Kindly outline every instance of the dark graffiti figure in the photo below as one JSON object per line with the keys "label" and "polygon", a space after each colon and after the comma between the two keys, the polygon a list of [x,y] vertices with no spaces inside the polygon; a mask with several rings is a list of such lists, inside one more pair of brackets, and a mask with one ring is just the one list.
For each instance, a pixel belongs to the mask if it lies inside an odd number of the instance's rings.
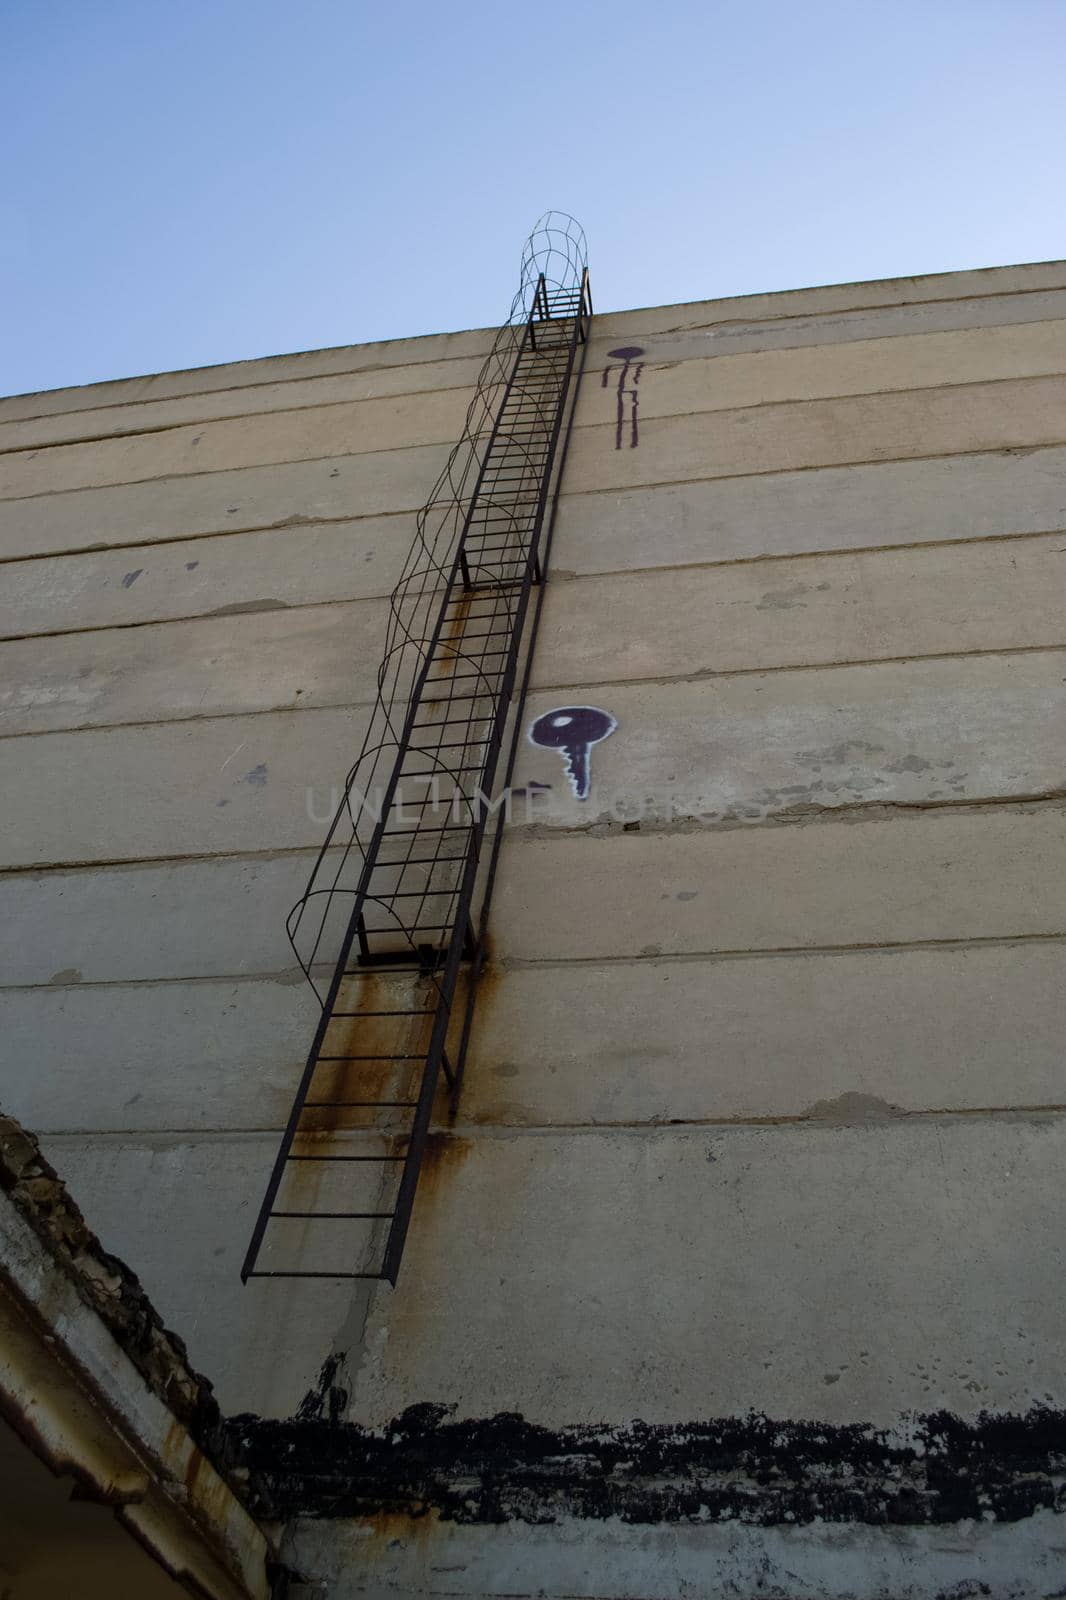
{"label": "dark graffiti figure", "polygon": [[[627,400],[629,407],[629,448],[635,448],[639,442],[638,421],[639,382],[644,363],[638,359],[646,353],[642,347],[619,347],[608,352],[609,357],[620,362],[617,390],[616,450],[621,449],[625,429]],[[604,370],[601,387],[607,388],[609,376],[615,369],[609,364]],[[632,385],[628,386],[631,366],[632,370]]]}
{"label": "dark graffiti figure", "polygon": [[528,736],[531,743],[540,747],[559,750],[565,759],[565,770],[575,797],[580,800],[588,799],[590,783],[590,747],[611,735],[618,725],[612,714],[591,706],[570,706],[546,712],[536,719],[529,728]]}

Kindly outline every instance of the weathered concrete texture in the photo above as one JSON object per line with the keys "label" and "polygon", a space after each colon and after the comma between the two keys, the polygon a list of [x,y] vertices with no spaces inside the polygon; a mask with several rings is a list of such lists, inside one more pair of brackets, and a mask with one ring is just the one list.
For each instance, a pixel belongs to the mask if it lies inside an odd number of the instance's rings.
{"label": "weathered concrete texture", "polygon": [[360,1320],[350,1284],[313,1281],[294,1296],[291,1282],[258,1280],[243,1288],[238,1274],[253,1219],[277,1146],[274,1133],[190,1138],[166,1135],[141,1140],[50,1136],[42,1141],[47,1156],[64,1171],[90,1225],[115,1252],[136,1263],[143,1286],[165,1321],[180,1331],[192,1363],[208,1370],[223,1412],[252,1408],[276,1415],[291,1414],[314,1382],[333,1335],[351,1320],[350,1337],[354,1349]]}
{"label": "weathered concrete texture", "polygon": [[[1062,869],[1066,858],[1066,827],[1056,807],[1028,808],[1024,813],[951,811],[843,825],[752,827],[682,833],[513,841],[503,852],[494,926],[497,949],[508,958],[540,960],[776,949],[1055,935],[1066,932]],[[0,951],[5,982],[16,985],[295,973],[283,918],[306,883],[314,851],[0,876]]]}
{"label": "weathered concrete texture", "polygon": [[[47,446],[36,440],[23,450],[0,439],[0,498],[14,498],[181,475],[453,441],[459,435],[472,389],[460,387],[426,390],[393,397],[287,405],[285,386],[278,386],[272,406],[252,415],[168,425],[108,439],[106,426],[93,429],[88,439]],[[640,412],[645,419],[790,401],[1055,374],[1066,370],[1066,323],[1060,320],[1023,326],[853,342],[843,346],[722,357],[645,367]],[[614,397],[609,384],[585,387],[576,423],[614,422]]]}
{"label": "weathered concrete texture", "polygon": [[[461,1108],[462,1124],[565,1126],[805,1117],[858,1122],[903,1113],[1064,1104],[1066,1096],[1060,1045],[1066,1026],[1060,941],[710,960],[647,960],[518,967],[494,975],[481,994]],[[54,1034],[25,991],[16,997],[14,1011],[40,1030],[43,1052],[67,1037],[94,1008],[64,1001]]]}
{"label": "weathered concrete texture", "polygon": [[43,1136],[53,1132],[257,1129],[283,1128],[316,1021],[316,1009],[310,987],[283,982],[229,983],[94,985],[0,991],[7,1060],[13,1063],[34,1062],[34,1071],[4,1073],[4,1101],[19,1118]]}
{"label": "weathered concrete texture", "polygon": [[[0,874],[0,906],[9,921],[0,924],[0,954],[4,984],[26,985],[265,974],[297,977],[295,960],[285,932],[285,917],[307,884],[318,851],[299,850],[273,855],[231,855],[167,862]],[[348,909],[343,897],[327,922],[324,948],[333,950]],[[367,926],[381,927],[385,914],[368,908]],[[418,887],[426,881],[409,867],[407,881]],[[391,848],[399,859],[407,848],[402,841]],[[338,858],[326,857],[325,870]]]}
{"label": "weathered concrete texture", "polygon": [[495,909],[496,949],[507,958],[529,960],[591,960],[605,957],[870,945],[1066,934],[1066,818],[1059,808],[1028,808],[1024,811],[949,812],[885,822],[733,830],[516,841],[503,851]]}
{"label": "weathered concrete texture", "polygon": [[450,453],[448,447],[441,445],[252,468],[99,489],[80,490],[8,502],[3,512],[0,557],[6,559],[91,550],[325,520],[418,511]]}
{"label": "weathered concrete texture", "polygon": [[449,390],[473,391],[482,362],[474,357],[365,369],[314,378],[292,378],[279,382],[240,386],[171,398],[64,411],[0,423],[0,451],[11,451],[143,433],[199,422],[356,402],[363,402]]}
{"label": "weathered concrete texture", "polygon": [[[702,359],[663,359],[656,348],[647,350],[640,379],[639,412],[641,422],[654,418],[787,402],[1060,374],[1066,371],[1066,321],[1058,320],[1027,325],[867,340],[859,338],[846,344],[739,355],[709,354]],[[575,420],[580,425],[615,423],[619,362],[609,371],[583,385]]]}
{"label": "weathered concrete texture", "polygon": [[[304,371],[311,357],[282,358],[269,364],[279,376],[273,381],[253,377],[257,364],[187,373],[0,400],[0,418],[37,403],[43,411],[20,420],[0,421],[0,451],[139,432],[228,417],[474,386],[482,356],[427,359],[437,335],[423,340],[409,342],[411,359],[405,364],[355,366],[350,370],[308,377],[285,375],[285,360]],[[1066,291],[1050,289],[823,314],[724,323],[683,333],[640,333],[650,359],[656,362],[703,359],[713,355],[741,353],[1054,321],[1066,314]],[[597,335],[602,319],[596,318],[586,366],[592,376],[611,360],[610,349],[620,343],[619,332]],[[132,395],[154,385],[160,390],[198,383],[172,399],[121,399],[125,387]],[[376,347],[349,347],[347,357],[356,364]],[[120,397],[115,405],[99,403],[105,390]],[[346,351],[316,353],[318,357],[344,358]]]}
{"label": "weathered concrete texture", "polygon": [[300,848],[318,842],[338,797],[329,798],[360,749],[369,715],[365,707],[132,726],[0,740],[0,779],[13,819],[5,836],[3,865],[16,866],[92,861],[133,861],[158,856],[192,856],[238,851]]}
{"label": "weathered concrete texture", "polygon": [[910,544],[1058,530],[1066,526],[1066,450],[1051,448],[792,473],[570,497],[562,497],[552,563],[556,569],[580,574]]}
{"label": "weathered concrete texture", "polygon": [[[959,301],[974,308],[975,326],[982,297],[1034,297],[1066,287],[1066,271],[1059,261],[776,292],[599,315],[595,323],[595,333],[609,343],[627,333],[664,331],[674,327],[698,328],[717,324],[845,313],[875,307],[915,306],[936,309],[939,302]],[[110,381],[47,392],[29,393],[0,399],[0,419],[30,418],[111,405],[134,404],[243,387],[353,373],[374,373],[383,368],[483,357],[491,346],[496,328],[481,329],[339,347]]]}
{"label": "weathered concrete texture", "polygon": [[[786,562],[783,571],[762,564],[558,584],[552,590],[533,678],[558,685],[564,697],[572,685],[648,677],[659,679],[780,666],[1057,644],[1066,636],[1063,535],[1035,541],[995,541],[984,550],[958,545],[925,553],[877,553],[833,563]],[[0,647],[0,735],[285,709],[372,703],[389,612],[385,600],[288,609],[264,604],[221,618],[8,642]],[[963,695],[984,693],[990,672],[1011,679],[1016,662],[987,668],[971,663],[957,669]],[[590,610],[613,616],[618,642],[586,627]],[[886,721],[898,717],[892,673],[883,677]],[[1042,686],[1041,670],[1059,687],[1054,658],[1030,664]],[[1037,691],[1022,713],[1046,715],[1046,696]],[[922,725],[923,709],[907,706],[907,720]],[[710,693],[711,723],[725,715]],[[769,684],[764,680],[750,692],[766,700]]]}
{"label": "weathered concrete texture", "polygon": [[599,314],[595,324],[598,336],[615,338],[623,335],[712,326],[719,323],[833,313],[883,306],[900,306],[942,301],[968,300],[990,294],[1041,292],[1066,287],[1066,267],[1062,260],[856,283],[822,286]]}
{"label": "weathered concrete texture", "polygon": [[275,856],[233,856],[218,860],[0,875],[0,966],[6,983],[17,985],[58,984],[270,973],[298,974],[284,928],[285,915],[305,885],[316,854],[310,850]]}
{"label": "weathered concrete texture", "polygon": [[373,704],[389,612],[386,600],[289,609],[265,602],[224,617],[13,641],[0,645],[0,736],[320,706]]}
{"label": "weathered concrete texture", "polygon": [[[1060,941],[687,961],[643,960],[569,967],[536,966],[492,973],[481,994],[459,1125],[567,1126],[808,1117],[831,1121],[860,1121],[899,1114],[1061,1105],[1066,1099],[1060,1048],[1066,1022]],[[4,1102],[42,1132],[282,1128],[317,1017],[311,990],[291,979],[150,983],[71,983],[0,991],[0,1017],[10,1062],[35,1060],[34,1074],[9,1074],[3,1086]],[[398,979],[382,988],[382,1004],[401,1006],[407,998]]]}
{"label": "weathered concrete texture", "polygon": [[[643,572],[553,582],[548,588],[533,676],[534,686],[566,685],[871,660],[1059,645],[1066,635],[1066,534],[809,558],[783,558],[723,566]],[[591,629],[591,616],[610,616],[611,630]]]}
{"label": "weathered concrete texture", "polygon": [[0,636],[16,637],[141,624],[189,617],[386,596],[397,582],[414,536],[414,517],[370,518],[192,540],[6,563],[3,594],[0,598]]}
{"label": "weathered concrete texture", "polygon": [[862,1127],[786,1126],[622,1132],[482,1134],[445,1150],[419,1199],[396,1294],[372,1306],[352,1413],[366,1424],[381,1424],[417,1400],[456,1406],[459,1417],[514,1410],[551,1427],[576,1422],[670,1421],[755,1412],[775,1416],[891,1426],[904,1411],[946,1409],[971,1418],[984,1409],[1026,1410],[1036,1401],[1061,1406],[1066,1394],[1060,1359],[1064,1202],[1056,1175],[1066,1152],[1066,1120],[887,1121]]}
{"label": "weathered concrete texture", "polygon": [[[512,823],[579,828],[629,820],[662,823],[689,818],[761,818],[873,804],[914,805],[1058,794],[1066,788],[1066,651],[1049,651],[699,678],[698,657],[690,665],[698,681],[597,685],[594,701],[617,718],[617,731],[591,749],[591,792],[584,802],[573,797],[559,751],[524,743],[516,768],[517,783],[551,785],[513,803]],[[583,702],[580,686],[564,686],[529,696],[527,722],[554,708]]]}
{"label": "weathered concrete texture", "polygon": [[[324,378],[336,374],[374,374],[384,369],[453,360],[483,359],[491,347],[497,330],[493,328],[405,338],[281,355],[205,367],[105,381],[94,384],[0,398],[0,416],[4,421],[82,411],[104,406],[138,404],[240,388]],[[1012,278],[1002,278],[999,293],[1013,293],[1018,286]]]}
{"label": "weathered concrete texture", "polygon": [[760,473],[780,473],[801,469],[1063,443],[1066,378],[1052,377],[783,404],[649,420],[640,427],[640,448],[615,450],[615,423],[589,431],[568,467],[567,488],[570,494]]}
{"label": "weathered concrete texture", "polygon": [[[650,361],[663,362],[791,348],[809,347],[996,326],[1013,326],[1030,322],[1055,320],[1066,314],[1066,291],[1062,289],[971,297],[954,301],[935,301],[763,319],[737,319],[691,327],[678,326],[656,331],[623,328],[623,317],[594,319],[587,367],[594,377],[610,360],[610,350],[636,341]],[[609,320],[614,330],[604,335],[601,329]]]}
{"label": "weathered concrete texture", "polygon": [[277,463],[406,448],[430,444],[452,444],[461,433],[471,390],[450,389],[389,399],[359,401],[169,428],[153,433],[0,454],[0,499],[9,499]]}
{"label": "weathered concrete texture", "polygon": [[1063,1570],[1061,1518],[1043,1511],[1023,1523],[982,1523],[918,1529],[830,1526],[755,1528],[740,1524],[634,1527],[617,1518],[602,1524],[572,1518],[541,1527],[519,1524],[467,1527],[451,1523],[301,1522],[290,1529],[286,1553],[296,1568],[322,1575],[334,1600],[386,1600],[413,1593],[470,1600],[509,1600],[532,1593],[554,1600],[687,1600],[694,1595],[728,1595],[733,1600],[794,1600],[798,1594],[818,1595],[819,1600],[933,1600],[987,1594],[1002,1600],[1044,1600],[1061,1589]]}
{"label": "weathered concrete texture", "polygon": [[[4,1074],[3,1101],[42,1133],[282,1130],[320,1013],[310,986],[291,975],[273,979],[151,983],[71,983],[36,988],[0,990],[0,1009],[10,1062],[35,1061],[33,1074],[12,1071]],[[377,976],[351,980],[344,990],[344,1005],[352,1010],[427,1004],[424,986],[409,980]],[[320,1068],[314,1098],[344,1098],[333,1090],[362,1084],[381,1094],[390,1071],[377,1062],[371,1067],[337,1065]],[[371,1025],[365,1021],[332,1024],[326,1049],[367,1051]],[[384,1119],[362,1113],[332,1118],[331,1126],[377,1127]],[[383,1048],[399,1049],[397,1024],[378,1024]],[[391,1075],[406,1092],[413,1068],[404,1063]],[[321,1132],[324,1120],[307,1114],[304,1127]],[[411,1027],[412,1044],[425,1033],[424,1024]]]}

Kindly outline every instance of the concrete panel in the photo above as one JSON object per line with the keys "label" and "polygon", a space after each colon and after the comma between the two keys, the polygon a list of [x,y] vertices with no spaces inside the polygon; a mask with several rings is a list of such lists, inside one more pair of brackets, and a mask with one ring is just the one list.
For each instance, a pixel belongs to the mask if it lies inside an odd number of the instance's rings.
{"label": "concrete panel", "polygon": [[[497,952],[508,959],[607,958],[1031,936],[1066,934],[1061,888],[1066,826],[1057,809],[977,813],[960,810],[855,824],[699,830],[691,833],[512,841],[504,849],[493,923]],[[306,882],[314,851],[0,876],[0,970],[7,985],[58,984],[289,973],[299,982],[283,919]]]}
{"label": "concrete panel", "polygon": [[[640,381],[639,410],[641,424],[652,418],[804,400],[1066,373],[1066,320],[1024,326],[860,341],[851,344],[671,362],[661,365],[656,351],[644,363]],[[580,425],[615,424],[619,362],[596,383],[583,384],[576,419]]]}
{"label": "concrete panel", "polygon": [[[261,1280],[242,1287],[238,1272],[278,1142],[275,1134],[212,1137],[162,1136],[137,1140],[54,1136],[41,1141],[47,1156],[63,1174],[91,1226],[111,1250],[135,1265],[140,1282],[166,1323],[186,1341],[192,1365],[208,1373],[223,1411],[291,1415],[315,1382],[334,1335],[363,1301],[351,1283],[309,1281],[295,1294],[292,1282]],[[357,1341],[359,1323],[354,1320],[345,1343]]]}
{"label": "concrete panel", "polygon": [[[785,552],[929,542],[1066,526],[1066,451],[1051,448],[1027,454],[1010,453],[841,469],[706,483],[562,499],[555,548],[555,575],[758,558]],[[412,513],[308,526],[302,523],[262,532],[178,541],[7,564],[0,604],[0,632],[12,636],[153,621],[216,612],[223,606],[313,603],[389,593],[398,576],[415,528]],[[778,573],[736,581],[766,586],[745,613],[748,627],[787,636],[817,612],[820,624],[845,637],[859,611],[851,592],[813,590],[791,606],[787,594],[766,614],[758,609],[763,595],[807,581]],[[1010,592],[1027,597],[1015,619],[1019,625],[1046,612],[1060,586],[1034,599],[1027,577],[1036,553],[1013,550],[999,559],[1010,563]],[[916,582],[907,586],[908,612],[892,619],[894,628],[920,630],[931,609],[916,567]],[[985,560],[971,549],[943,559],[955,563],[960,585],[984,592]],[[1001,642],[998,604],[984,615],[990,649]],[[548,618],[571,603],[558,583],[549,588]],[[706,580],[678,579],[680,605],[696,580],[718,589],[724,577],[707,575]],[[627,614],[627,629],[655,622],[656,607],[648,606],[638,619]],[[616,660],[625,640],[614,630],[611,649]],[[727,620],[720,605],[715,611],[716,636]],[[686,629],[704,629],[688,607]],[[624,589],[611,590],[612,604],[623,605]],[[954,596],[942,595],[946,617]],[[593,635],[586,629],[588,649],[595,655]]]}
{"label": "concrete panel", "polygon": [[38,1134],[172,1130],[283,1129],[317,1019],[317,1009],[310,987],[286,981],[228,982],[74,986],[0,991],[7,1066],[1,1072],[5,1108]]}
{"label": "concrete panel", "polygon": [[201,368],[104,381],[94,384],[0,398],[0,419],[29,418],[114,405],[137,404],[283,382],[303,381],[340,374],[372,373],[384,368],[413,366],[451,360],[483,359],[490,349],[497,329],[493,328],[423,336],[286,354]]}
{"label": "concrete panel", "polygon": [[451,448],[441,445],[177,478],[160,482],[67,492],[6,503],[0,518],[0,558],[5,559],[153,543],[158,541],[351,517],[416,511],[424,504]]}
{"label": "concrete panel", "polygon": [[664,486],[561,498],[553,557],[554,570],[579,574],[962,539],[1066,529],[1066,448],[1047,448],[869,465]]}
{"label": "concrete panel", "polygon": [[[619,820],[770,816],[861,804],[911,804],[1044,794],[1061,789],[1063,682],[1059,652],[859,667],[613,689],[608,708],[619,720],[619,731],[593,751],[593,791],[587,803],[572,799],[558,752],[524,745],[516,779],[551,785],[528,804],[516,801],[513,818],[571,828]],[[332,807],[329,797],[359,750],[369,712],[357,705],[47,734],[0,739],[0,772],[10,816],[3,865],[10,867],[301,848],[317,843]],[[559,690],[531,697],[529,720],[559,703]]]}
{"label": "concrete panel", "polygon": [[602,336],[617,336],[705,326],[724,321],[759,320],[933,302],[940,300],[963,300],[994,294],[1039,292],[1066,287],[1066,262],[1058,261],[805,288],[607,313],[597,316],[597,328]]}
{"label": "concrete panel", "polygon": [[926,333],[940,333],[971,328],[1015,325],[1060,318],[1066,313],[1066,291],[1060,290],[999,295],[811,315],[796,315],[760,321],[740,319],[692,328],[671,328],[661,331],[626,330],[619,326],[621,316],[603,333],[604,319],[597,316],[593,322],[587,367],[591,382],[597,382],[613,348],[638,341],[649,359],[658,362],[685,360],[709,356],[842,343]]}
{"label": "concrete panel", "polygon": [[1017,937],[1066,934],[1066,817],[1051,807],[981,813],[958,810],[888,821],[785,827],[756,827],[596,838],[517,839],[503,850],[494,909],[496,953],[509,960],[584,960],[620,957]]}
{"label": "concrete panel", "polygon": [[[16,866],[295,848],[317,844],[323,835],[330,785],[339,785],[362,744],[368,714],[364,707],[213,719],[163,725],[52,734],[0,741],[0,782],[8,807],[3,866]],[[307,795],[316,788],[318,813]]]}
{"label": "concrete panel", "polygon": [[414,535],[414,516],[401,515],[281,529],[6,563],[0,600],[0,637],[19,637],[165,621],[181,618],[388,595],[398,579]]}
{"label": "concrete panel", "polygon": [[1062,443],[1066,429],[1066,378],[1042,378],[767,406],[650,421],[641,426],[639,448],[615,449],[615,426],[584,429],[577,435],[567,463],[568,494],[757,473],[780,473],[798,469]]}
{"label": "concrete panel", "polygon": [[[317,851],[301,850],[275,855],[222,856],[201,860],[1,874],[0,883],[0,967],[4,984],[66,986],[81,983],[281,973],[297,985],[304,982],[285,932],[286,915],[306,886]],[[330,920],[324,949],[336,950],[337,923]],[[368,926],[381,924],[368,913]]]}
{"label": "concrete panel", "polygon": [[451,389],[439,392],[325,406],[167,428],[154,433],[0,454],[0,498],[11,499],[89,488],[305,460],[405,449],[426,444],[453,444],[460,434],[471,395],[467,389]]}
{"label": "concrete panel", "polygon": [[273,710],[374,703],[389,611],[387,601],[381,599],[291,610],[270,608],[247,614],[0,643],[0,733],[6,735]]}
{"label": "concrete panel", "polygon": [[554,1516],[549,1525],[507,1521],[496,1524],[393,1520],[380,1530],[360,1521],[308,1519],[290,1524],[285,1551],[294,1569],[319,1574],[333,1600],[387,1600],[418,1594],[450,1600],[512,1600],[534,1582],[542,1600],[688,1600],[693,1596],[730,1596],[732,1600],[787,1600],[802,1593],[824,1600],[935,1600],[987,1593],[1006,1600],[1046,1600],[1062,1582],[1061,1519],[1053,1511],[1041,1511],[1017,1521],[924,1526],[832,1524],[757,1526],[741,1521],[653,1524]]}
{"label": "concrete panel", "polygon": [[[204,471],[347,452],[445,441],[457,436],[481,363],[474,360],[433,363],[226,391],[166,401],[108,407],[0,424],[0,453],[11,453],[11,462],[0,462],[0,491],[21,495]],[[722,354],[705,331],[685,336],[657,335],[648,346],[642,381],[641,416],[650,417],[792,400],[1057,373],[1066,370],[1066,324],[1056,319],[935,333],[904,334],[888,342],[877,318],[917,316],[911,310],[865,314],[876,335],[864,339],[865,325],[855,320],[851,343],[815,348],[818,322],[809,322],[803,348],[774,349],[762,355]],[[590,371],[577,413],[578,425],[613,420],[614,396],[610,374]],[[610,365],[611,339],[597,338],[588,356],[592,369]],[[986,312],[1017,311],[1018,297],[1005,297]],[[1023,296],[1021,309],[1032,317],[1036,308]],[[1066,309],[1066,294],[1060,295],[1052,308]],[[775,342],[780,344],[784,330],[774,327]],[[738,329],[732,344],[744,342]]]}
{"label": "concrete panel", "polygon": [[693,674],[1051,645],[1066,639],[1066,586],[1063,581],[1066,535],[807,558],[766,560],[721,567],[651,571],[549,584],[532,677],[535,685],[592,683]]}
{"label": "concrete panel", "polygon": [[[533,682],[571,685],[840,661],[1044,645],[1066,637],[1066,593],[1060,580],[1062,537],[910,552],[881,552],[814,563],[807,560],[553,584],[549,594]],[[0,729],[5,735],[141,721],[373,701],[387,615],[386,603],[381,601],[262,611],[170,625],[23,640],[0,646]],[[588,628],[589,617],[611,617],[611,632]]]}
{"label": "concrete panel", "polygon": [[[1066,652],[1054,651],[702,678],[694,661],[691,670],[698,681],[597,686],[596,703],[617,718],[618,730],[592,748],[588,799],[574,798],[560,751],[524,742],[516,768],[517,785],[539,784],[533,796],[512,800],[512,823],[584,829],[630,821],[659,824],[691,819],[778,817],[875,804],[902,806],[1056,794],[1066,789]],[[554,707],[581,704],[587,697],[576,686],[532,694],[526,708],[527,726]]]}
{"label": "concrete panel", "polygon": [[[1015,1106],[1061,1106],[1066,1100],[1061,1042],[1066,1026],[1060,941],[715,960],[653,960],[518,967],[494,974],[480,996],[460,1115],[460,1124],[569,1126],[810,1117],[843,1120],[889,1114]],[[16,1013],[34,1017],[33,996],[17,996]]]}
{"label": "concrete panel", "polygon": [[353,1410],[363,1423],[380,1425],[417,1400],[456,1406],[459,1417],[515,1411],[545,1425],[670,1421],[747,1413],[890,1426],[905,1411],[945,1409],[966,1416],[1066,1401],[1061,1361],[1066,1203],[1058,1177],[1066,1152],[1066,1122],[1054,1114],[1042,1120],[908,1120],[861,1125],[502,1134],[446,1144],[433,1180],[420,1192],[398,1289],[371,1309]]}
{"label": "concrete panel", "polygon": [[64,984],[286,972],[295,984],[303,983],[285,933],[285,917],[305,885],[316,855],[309,850],[273,857],[235,857],[171,864],[0,875],[0,968],[8,985]]}
{"label": "concrete panel", "polygon": [[0,451],[17,450],[138,433],[228,417],[244,416],[454,389],[472,391],[483,362],[477,357],[404,366],[372,368],[343,374],[211,391],[172,399],[104,406],[0,423]]}
{"label": "concrete panel", "polygon": [[[274,1131],[281,1136],[320,1014],[311,986],[288,975],[269,980],[64,985],[0,991],[7,1066],[0,1070],[0,1088],[6,1108],[38,1133]],[[418,1068],[402,1062],[389,1075],[379,1062],[374,1069],[323,1065],[316,1079],[317,1098],[344,1098],[343,1090],[366,1089],[372,1072],[374,1094],[386,1099],[392,1086],[405,1098]],[[426,986],[416,980],[378,974],[348,981],[343,996],[345,1010],[426,1006]],[[327,1050],[367,1052],[372,1046],[374,1022],[334,1022],[327,1037]],[[333,1118],[329,1128],[379,1127],[391,1119],[405,1126],[404,1114],[349,1111]],[[419,1022],[410,1033],[412,1054],[424,1041],[425,1026]],[[387,1049],[397,1050],[395,1026],[389,1025]],[[315,1113],[306,1112],[303,1128],[316,1131]],[[33,1073],[21,1070],[32,1060]]]}
{"label": "concrete panel", "polygon": [[[146,402],[248,386],[483,356],[489,349],[496,328],[376,342],[103,382],[84,386],[0,398],[0,420],[42,416],[109,405]],[[975,301],[987,296],[1034,295],[1066,287],[1066,266],[1058,261],[760,294],[598,315],[595,326],[605,340],[616,341],[625,335],[704,326],[716,323],[821,315],[881,307],[933,304],[939,301]]]}
{"label": "concrete panel", "polygon": [[[1062,1105],[1066,1098],[1061,1042],[1066,1021],[1061,943],[1051,941],[820,955],[520,967],[492,974],[481,995],[460,1113],[459,1129],[481,1125],[570,1127],[803,1118],[846,1121],[880,1115]],[[0,1010],[9,1066],[2,1097],[10,1112],[39,1133],[282,1129],[318,1016],[311,989],[288,979],[67,985],[0,991]],[[389,1006],[402,1005],[406,992],[397,978],[380,990]],[[11,1070],[32,1059],[33,1073]]]}

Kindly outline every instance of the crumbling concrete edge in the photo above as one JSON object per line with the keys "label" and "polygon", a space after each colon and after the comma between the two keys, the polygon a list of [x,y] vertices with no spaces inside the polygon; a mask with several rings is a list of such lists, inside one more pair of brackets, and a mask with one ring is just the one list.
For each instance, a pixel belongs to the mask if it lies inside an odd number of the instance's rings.
{"label": "crumbling concrete edge", "polygon": [[216,1600],[270,1600],[278,1571],[274,1542],[234,1490],[235,1470],[223,1468],[226,1436],[209,1383],[189,1366],[182,1341],[166,1329],[132,1272],[104,1250],[32,1138],[9,1118],[0,1117],[0,1412],[51,1471],[75,1479],[79,1494],[112,1507],[117,1518],[161,1565],[192,1592]]}

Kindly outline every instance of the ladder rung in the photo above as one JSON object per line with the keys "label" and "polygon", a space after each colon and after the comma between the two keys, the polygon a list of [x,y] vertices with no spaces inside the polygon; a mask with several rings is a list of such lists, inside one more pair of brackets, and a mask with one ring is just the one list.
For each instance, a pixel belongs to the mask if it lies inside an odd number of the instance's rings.
{"label": "ladder rung", "polygon": [[272,1218],[292,1218],[318,1220],[380,1220],[391,1219],[394,1213],[390,1212],[368,1213],[353,1213],[273,1210],[268,1214]]}
{"label": "ladder rung", "polygon": [[355,1061],[417,1060],[423,1058],[424,1052],[413,1054],[383,1054],[379,1053],[366,1055],[331,1055],[321,1054],[316,1058],[320,1062]]}

